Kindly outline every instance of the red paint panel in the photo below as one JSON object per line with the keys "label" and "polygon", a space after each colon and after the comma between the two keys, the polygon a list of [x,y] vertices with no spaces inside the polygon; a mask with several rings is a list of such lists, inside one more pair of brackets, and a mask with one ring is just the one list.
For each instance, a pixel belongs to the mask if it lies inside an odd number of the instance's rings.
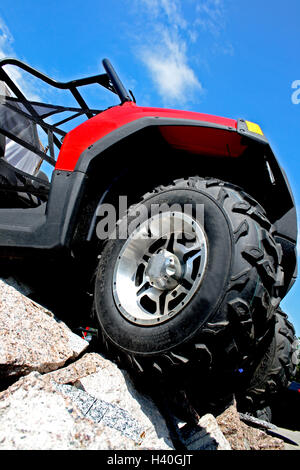
{"label": "red paint panel", "polygon": [[200,121],[232,127],[236,129],[237,123],[235,120],[204,114],[194,112],[156,108],[138,107],[134,102],[127,102],[122,105],[113,107],[86,121],[72,130],[65,136],[57,161],[55,169],[60,170],[73,171],[82,152],[90,146],[108,134],[121,127],[133,121],[146,117],[151,117],[160,116],[158,117],[185,119]]}

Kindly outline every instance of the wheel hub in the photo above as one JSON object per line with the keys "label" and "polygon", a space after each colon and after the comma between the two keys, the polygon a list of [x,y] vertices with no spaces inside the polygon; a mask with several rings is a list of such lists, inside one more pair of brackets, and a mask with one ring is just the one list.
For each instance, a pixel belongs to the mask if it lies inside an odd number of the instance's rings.
{"label": "wheel hub", "polygon": [[191,216],[180,212],[165,212],[156,215],[145,221],[129,236],[119,254],[114,270],[112,291],[115,303],[121,315],[134,324],[143,325],[155,325],[169,320],[174,316],[180,313],[194,295],[200,286],[206,269],[208,254],[208,248],[205,233],[202,225]]}
{"label": "wheel hub", "polygon": [[145,276],[149,281],[150,285],[155,287],[161,290],[169,290],[174,289],[178,285],[182,272],[182,268],[180,262],[178,258],[175,254],[170,252],[165,249],[162,249],[151,257],[145,272]]}

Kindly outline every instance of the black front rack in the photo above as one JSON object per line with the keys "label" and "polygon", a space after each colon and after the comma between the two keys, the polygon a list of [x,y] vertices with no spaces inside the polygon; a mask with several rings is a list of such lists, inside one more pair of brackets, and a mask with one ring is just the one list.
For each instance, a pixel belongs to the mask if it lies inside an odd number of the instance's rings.
{"label": "black front rack", "polygon": [[[66,134],[60,127],[67,122],[80,116],[85,115],[87,120],[103,111],[101,110],[90,109],[78,89],[80,87],[92,84],[98,84],[119,96],[121,104],[128,101],[132,101],[132,99],[122,83],[112,65],[108,59],[104,59],[102,62],[106,73],[66,82],[58,82],[23,62],[13,58],[0,59],[0,81],[5,83],[14,96],[5,96],[5,102],[6,112],[10,111],[18,114],[22,120],[27,119],[34,125],[39,125],[47,135],[48,139],[48,145],[44,151],[39,144],[38,140],[29,142],[16,133],[12,132],[9,126],[5,126],[0,121],[0,133],[38,155],[54,167],[56,163],[54,146],[60,149],[62,144],[61,141]],[[79,105],[79,108],[58,106],[28,100],[23,93],[10,77],[4,69],[6,65],[16,66],[51,86],[61,90],[69,90]],[[66,111],[74,114],[53,124],[45,123],[45,119],[56,114],[66,112]]]}

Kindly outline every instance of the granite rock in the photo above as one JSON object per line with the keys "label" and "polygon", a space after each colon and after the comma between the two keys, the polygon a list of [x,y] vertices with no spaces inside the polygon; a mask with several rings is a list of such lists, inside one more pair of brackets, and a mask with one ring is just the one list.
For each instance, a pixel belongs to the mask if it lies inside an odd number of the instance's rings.
{"label": "granite rock", "polygon": [[232,450],[284,450],[284,442],[280,439],[268,435],[267,433],[260,429],[247,425],[241,421],[235,405],[232,405],[224,411],[221,415],[216,418],[220,429],[231,446]]}
{"label": "granite rock", "polygon": [[[23,450],[81,449],[92,450],[174,450],[180,438],[180,449],[190,450],[284,450],[283,441],[241,421],[235,405],[230,407],[217,418],[210,414],[202,416],[196,424],[181,423],[177,430],[177,438],[173,439],[175,418],[168,419],[168,425],[158,406],[148,394],[138,390],[130,375],[115,364],[97,353],[87,353],[79,358],[90,344],[76,335],[50,312],[27,297],[28,293],[17,284],[0,280],[0,377],[2,384],[14,382],[10,387],[0,393],[0,449]],[[170,422],[173,427],[171,437]]]}
{"label": "granite rock", "polygon": [[154,402],[150,397],[143,393],[138,392],[131,378],[127,372],[118,368],[115,364],[103,358],[95,373],[83,376],[75,384],[97,400],[94,406],[95,415],[97,420],[97,407],[101,416],[101,408],[108,406],[104,416],[118,417],[116,426],[125,426],[130,416],[135,422],[130,421],[132,428],[138,437],[138,433],[143,436],[141,443],[143,448],[160,449],[170,450],[174,449],[168,428],[165,421]]}
{"label": "granite rock", "polygon": [[51,381],[45,381],[38,372],[33,372],[24,377],[0,394],[0,450],[132,450],[138,449],[138,444],[115,429],[101,423],[97,424],[84,417],[72,400],[60,393]]}
{"label": "granite rock", "polygon": [[186,424],[179,430],[181,441],[188,451],[205,450],[205,451],[212,450],[231,450],[231,446],[223,434],[219,426],[215,417],[211,414],[206,414],[200,418],[197,424],[190,426]]}
{"label": "granite rock", "polygon": [[[33,372],[21,378],[6,390],[0,393],[0,444],[0,449],[11,449],[15,450],[26,449],[79,449],[162,450],[174,449],[167,426],[151,399],[135,392],[130,378],[113,364],[94,352],[84,356],[76,362],[62,369],[42,375],[37,372]],[[114,384],[120,383],[114,391],[114,398],[107,394],[107,375],[103,376],[102,370],[114,375]],[[84,390],[81,382],[85,383],[91,394]],[[91,389],[87,384],[87,379],[94,385]],[[134,392],[133,397],[130,391]]]}
{"label": "granite rock", "polygon": [[62,322],[55,318],[53,314],[35,302],[26,297],[13,287],[0,279],[0,377],[17,377],[25,375],[33,371],[44,373],[60,368],[69,360],[73,360],[88,347],[88,342],[76,335]]}

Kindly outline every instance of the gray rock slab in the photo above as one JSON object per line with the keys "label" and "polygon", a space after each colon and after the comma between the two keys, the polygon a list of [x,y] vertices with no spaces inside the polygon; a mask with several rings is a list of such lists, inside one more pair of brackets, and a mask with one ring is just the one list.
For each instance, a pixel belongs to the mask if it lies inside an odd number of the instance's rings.
{"label": "gray rock slab", "polygon": [[138,444],[142,444],[144,430],[141,424],[129,413],[125,410],[114,404],[95,398],[87,393],[73,386],[67,385],[54,385],[58,391],[59,391],[64,395],[72,400],[85,417],[90,419],[96,423],[101,423],[113,429],[117,429],[123,435],[131,439]]}
{"label": "gray rock slab", "polygon": [[52,313],[22,294],[13,287],[0,279],[0,377],[8,377],[25,375],[35,370],[44,373],[57,369],[63,366],[67,360],[73,360],[88,347],[89,343],[76,335],[62,322],[55,319]]}
{"label": "gray rock slab", "polygon": [[167,425],[157,407],[151,398],[137,391],[128,373],[120,369],[113,363],[104,359],[96,373],[87,376],[80,379],[77,384],[89,394],[97,399],[99,403],[109,403],[110,406],[105,413],[103,419],[109,419],[111,424],[115,421],[115,426],[125,428],[136,436],[139,434],[142,436],[142,446],[148,448],[154,449],[169,450],[174,449]]}
{"label": "gray rock slab", "polygon": [[117,430],[102,423],[96,423],[84,417],[74,401],[58,391],[51,382],[45,381],[39,373],[33,372],[24,377],[0,394],[0,450],[134,450],[138,450],[139,446],[132,440]]}
{"label": "gray rock slab", "polygon": [[198,424],[191,427],[187,425],[183,426],[180,430],[180,435],[182,442],[185,446],[187,450],[191,451],[202,450],[231,450],[231,446],[225,437],[220,429],[215,417],[210,414],[206,414],[199,420]]}
{"label": "gray rock slab", "polygon": [[228,441],[233,451],[234,450],[284,450],[284,442],[276,437],[271,436],[261,429],[256,428],[247,425],[241,420],[235,404],[226,409],[223,413],[216,418],[219,426],[225,437]]}

